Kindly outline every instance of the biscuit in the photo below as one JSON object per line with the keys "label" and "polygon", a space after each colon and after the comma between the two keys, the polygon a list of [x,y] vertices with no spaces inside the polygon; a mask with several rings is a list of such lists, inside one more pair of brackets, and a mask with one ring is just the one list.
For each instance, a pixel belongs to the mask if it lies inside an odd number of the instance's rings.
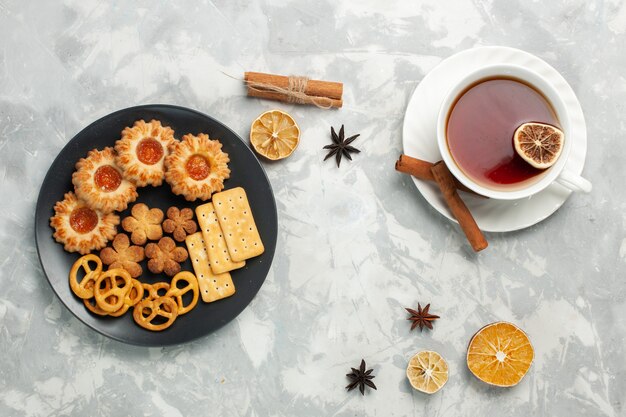
{"label": "biscuit", "polygon": [[131,233],[131,241],[137,245],[144,245],[147,240],[159,240],[163,234],[161,223],[164,217],[162,209],[156,208],[149,209],[148,206],[142,203],[138,203],[133,206],[131,210],[131,215],[122,220],[122,228],[127,232]]}
{"label": "biscuit", "polygon": [[199,286],[203,302],[209,303],[235,294],[235,288],[230,273],[214,274],[211,268],[209,259],[202,233],[198,232],[187,237],[186,242],[192,264]]}
{"label": "biscuit", "polygon": [[133,286],[132,279],[129,273],[125,269],[118,268],[116,269],[111,269],[99,275],[94,286],[94,296],[96,301],[96,305],[108,313],[113,313],[117,311],[123,306],[125,297]]}
{"label": "biscuit", "polygon": [[190,134],[184,135],[181,141],[174,141],[170,147],[170,153],[165,159],[165,179],[171,186],[172,192],[177,195],[183,195],[187,201],[192,201],[199,199],[205,201],[209,199],[212,193],[220,191],[224,188],[224,180],[229,178],[230,172],[228,165],[229,159],[228,154],[222,151],[222,143],[217,140],[210,140],[208,135],[200,133],[196,136]]}
{"label": "biscuit", "polygon": [[155,331],[160,331],[165,329],[172,325],[178,316],[178,306],[175,300],[166,296],[153,299],[144,299],[137,304],[134,308],[133,315],[134,321],[140,326],[148,330]]}
{"label": "biscuit", "polygon": [[104,247],[117,233],[116,227],[120,221],[119,216],[113,213],[106,214],[90,208],[72,192],[64,194],[64,199],[56,203],[54,207],[54,216],[50,218],[50,225],[55,230],[53,236],[56,241],[63,244],[66,251],[71,252],[77,252],[84,255]]}
{"label": "biscuit", "polygon": [[[102,262],[100,258],[93,254],[87,254],[78,259],[73,265],[70,271],[69,276],[70,287],[75,295],[82,299],[88,299],[93,297],[93,287],[96,280],[102,271]],[[78,283],[78,276],[81,269],[84,273],[83,277]],[[90,263],[90,261],[95,265],[94,269]]]}
{"label": "biscuit", "polygon": [[86,158],[81,158],[76,164],[76,170],[72,175],[72,181],[77,197],[85,202],[89,208],[107,213],[114,211],[122,211],[126,209],[129,203],[135,201],[138,196],[135,185],[123,178],[121,171],[115,162],[115,150],[111,147],[107,147],[101,151],[94,149],[89,152]]}
{"label": "biscuit", "polygon": [[212,270],[214,274],[219,274],[243,267],[246,262],[232,262],[229,251],[212,203],[207,203],[196,208],[196,214],[205,243]]}
{"label": "biscuit", "polygon": [[148,259],[148,269],[153,273],[157,274],[163,272],[169,276],[175,276],[181,269],[180,263],[185,261],[188,256],[187,251],[181,247],[177,247],[174,241],[168,237],[164,237],[159,240],[158,244],[150,243],[145,247],[145,254]]}
{"label": "biscuit", "polygon": [[245,260],[259,255],[264,252],[264,247],[254,220],[245,190],[241,187],[237,187],[214,195],[212,199],[216,214],[220,225],[232,260],[236,262]]}
{"label": "biscuit", "polygon": [[[165,295],[172,298],[177,302],[179,315],[183,315],[192,310],[196,305],[198,301],[199,289],[199,284],[195,275],[188,271],[182,271],[174,276],[170,284],[170,288]],[[191,293],[191,300],[186,306],[183,298],[187,293]],[[181,282],[186,284],[181,288],[180,284]]]}
{"label": "biscuit", "polygon": [[169,148],[175,140],[173,130],[166,126],[162,126],[159,120],[146,121],[142,120],[137,120],[132,127],[126,127],[122,132],[122,138],[116,142],[115,147],[117,155],[115,161],[121,169],[125,178],[138,187],[149,185],[158,186],[162,184],[165,172],[164,161],[169,152]]}
{"label": "biscuit", "polygon": [[162,225],[164,231],[171,234],[176,241],[181,242],[185,241],[187,235],[195,233],[197,230],[197,225],[193,218],[194,214],[192,209],[188,208],[179,209],[176,207],[171,207],[166,211],[167,218]]}
{"label": "biscuit", "polygon": [[114,239],[111,247],[104,248],[100,253],[100,258],[104,264],[109,265],[109,269],[122,268],[129,272],[132,278],[137,278],[143,273],[140,263],[144,258],[144,248],[139,246],[131,245],[128,237],[126,234],[120,233]]}

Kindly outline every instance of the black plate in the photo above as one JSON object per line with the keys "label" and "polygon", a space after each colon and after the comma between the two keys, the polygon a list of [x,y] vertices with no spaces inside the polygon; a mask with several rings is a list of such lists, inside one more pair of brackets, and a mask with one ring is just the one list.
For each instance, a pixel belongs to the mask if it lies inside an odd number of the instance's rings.
{"label": "black plate", "polygon": [[[232,320],[248,305],[259,290],[267,275],[274,255],[277,236],[277,217],[276,206],[270,183],[259,161],[238,135],[217,120],[196,111],[171,105],[146,105],[121,110],[101,118],[77,134],[63,149],[52,164],[43,182],[36,206],[35,227],[36,242],[40,261],[51,287],[66,307],[80,320],[93,329],[113,339],[132,344],[150,346],[159,346],[183,343],[208,334]],[[188,133],[207,133],[211,139],[219,139],[230,158],[231,178],[225,181],[225,189],[241,186],[245,189],[265,248],[264,254],[248,261],[245,267],[231,273],[237,292],[231,297],[208,304],[199,301],[197,307],[185,315],[179,317],[171,327],[161,332],[151,332],[136,325],[132,318],[132,311],[119,318],[113,318],[96,316],[87,311],[80,300],[71,291],[68,281],[68,273],[79,254],[65,252],[62,245],[54,240],[49,222],[55,203],[63,199],[64,193],[73,190],[71,179],[75,163],[90,150],[114,145],[124,127],[140,119],[149,120],[156,119],[175,130],[177,139]],[[203,202],[187,202],[183,197],[174,195],[167,183],[159,187],[146,187],[138,189],[139,195],[137,202],[144,202],[150,207],[160,207],[164,212],[171,206],[194,208]],[[142,265],[145,272],[139,280],[150,283],[171,279],[165,275],[157,276],[149,272],[144,261]],[[194,271],[188,259],[182,266],[184,270]],[[130,212],[130,208],[120,214],[123,219]]]}

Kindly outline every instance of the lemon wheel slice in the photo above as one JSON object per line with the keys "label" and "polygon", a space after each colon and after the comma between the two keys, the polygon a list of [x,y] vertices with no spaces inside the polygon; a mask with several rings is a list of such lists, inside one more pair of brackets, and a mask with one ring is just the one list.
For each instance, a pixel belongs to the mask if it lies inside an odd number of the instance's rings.
{"label": "lemon wheel slice", "polygon": [[469,369],[478,379],[489,384],[502,387],[508,387],[516,385],[528,371],[534,358],[534,350],[527,335],[515,325],[507,322],[497,322],[488,325],[479,330],[473,337],[470,342],[467,355],[467,364]]}
{"label": "lemon wheel slice", "polygon": [[534,167],[540,169],[545,169],[550,167],[556,162],[562,151],[564,139],[564,133],[559,129],[551,125],[539,123],[524,123],[515,130],[514,137],[514,146],[517,153],[527,162]]}
{"label": "lemon wheel slice", "polygon": [[444,386],[448,379],[448,364],[441,355],[433,351],[421,351],[414,355],[409,361],[406,373],[410,383],[414,389],[428,394],[432,394],[438,391]]}
{"label": "lemon wheel slice", "polygon": [[288,114],[279,110],[271,110],[262,114],[254,120],[251,126],[250,139],[252,145],[257,153],[271,160],[279,160],[287,157],[293,153],[299,143],[300,131],[298,126],[292,117]]}

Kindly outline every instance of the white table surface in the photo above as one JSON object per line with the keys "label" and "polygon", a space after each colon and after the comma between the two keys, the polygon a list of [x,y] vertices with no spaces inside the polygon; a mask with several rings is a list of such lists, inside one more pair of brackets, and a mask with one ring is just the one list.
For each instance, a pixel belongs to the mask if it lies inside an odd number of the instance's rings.
{"label": "white table surface", "polygon": [[[624,169],[626,162],[626,3],[619,1],[521,2],[515,1],[257,1],[38,1],[0,0],[0,352],[0,416],[78,415],[255,416],[418,416],[503,415],[512,416],[623,416],[626,409],[626,195]],[[238,318],[212,335],[185,345],[166,348],[131,347],[99,336],[73,317],[57,299],[42,274],[34,244],[34,207],[42,180],[52,160],[68,140],[90,122],[117,109],[145,103],[169,103],[193,108],[214,116],[246,138],[251,121],[263,111],[277,107],[291,112],[302,129],[301,145],[291,157],[280,163],[264,165],[274,189],[279,215],[278,245],[272,269],[259,294]],[[392,168],[401,150],[402,113],[414,88],[431,68],[450,54],[479,45],[506,45],[526,50],[547,61],[563,74],[579,97],[587,120],[589,145],[585,174],[594,184],[593,194],[572,196],[557,213],[545,221],[521,232],[487,235],[491,247],[479,255],[472,254],[460,230],[429,207],[409,179]],[[514,321],[529,333],[537,354],[529,374],[514,389],[492,389],[472,377],[465,364],[466,345],[474,332],[487,323],[499,320]],[[345,82],[345,107],[337,112],[247,98],[242,84],[221,73],[240,77],[246,69]],[[404,377],[407,359],[420,349],[435,349],[448,359],[451,378],[442,391],[430,397],[413,391]],[[361,133],[355,144],[363,151],[338,169],[332,161],[322,162],[330,128],[344,123],[348,134]],[[346,373],[363,358],[374,370],[378,391],[345,393]],[[432,312],[441,315],[433,331],[410,332],[403,307],[413,307],[430,302]]]}

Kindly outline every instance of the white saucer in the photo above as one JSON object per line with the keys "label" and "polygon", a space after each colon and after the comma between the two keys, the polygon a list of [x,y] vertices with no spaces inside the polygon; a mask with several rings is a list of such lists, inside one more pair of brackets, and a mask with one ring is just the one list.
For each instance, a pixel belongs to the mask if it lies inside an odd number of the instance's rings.
{"label": "white saucer", "polygon": [[[405,155],[433,162],[441,160],[436,137],[436,125],[439,108],[448,90],[467,73],[487,64],[516,64],[534,71],[549,80],[560,94],[571,115],[572,127],[572,147],[565,169],[577,174],[581,174],[584,166],[587,144],[585,119],[580,105],[572,89],[562,76],[551,66],[536,56],[517,49],[506,47],[481,47],[460,52],[444,60],[426,75],[416,88],[406,110],[403,128],[403,146]],[[529,198],[511,201],[502,201],[477,197],[466,193],[461,194],[481,230],[491,232],[502,232],[518,230],[531,226],[545,219],[557,210],[567,199],[572,192],[555,182],[539,193]],[[455,221],[435,184],[412,177],[416,186],[426,200],[439,212],[451,220]]]}

